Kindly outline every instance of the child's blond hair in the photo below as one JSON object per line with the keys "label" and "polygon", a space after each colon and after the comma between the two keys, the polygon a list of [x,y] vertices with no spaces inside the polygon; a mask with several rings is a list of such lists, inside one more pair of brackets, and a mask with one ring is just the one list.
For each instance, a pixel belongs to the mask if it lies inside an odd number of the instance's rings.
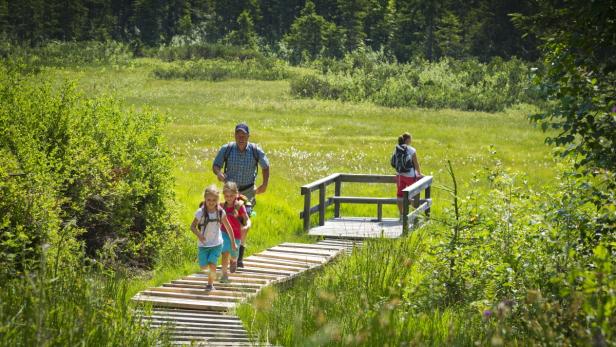
{"label": "child's blond hair", "polygon": [[224,192],[230,191],[236,194],[240,193],[239,192],[239,190],[237,184],[234,182],[229,181],[224,184],[223,191]]}
{"label": "child's blond hair", "polygon": [[220,192],[218,188],[215,184],[214,184],[207,186],[204,191],[204,197],[208,195],[214,195],[217,197],[221,196],[220,195]]}

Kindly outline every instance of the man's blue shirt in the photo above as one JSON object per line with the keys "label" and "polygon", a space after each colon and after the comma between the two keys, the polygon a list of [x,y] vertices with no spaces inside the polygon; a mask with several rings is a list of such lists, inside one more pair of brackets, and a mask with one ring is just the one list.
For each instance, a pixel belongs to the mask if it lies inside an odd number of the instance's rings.
{"label": "man's blue shirt", "polygon": [[222,146],[217,155],[214,161],[214,165],[223,168],[225,152],[227,151],[227,147],[231,146],[228,156],[226,171],[226,180],[234,182],[240,187],[255,183],[257,171],[255,156],[253,153],[253,147],[257,152],[257,156],[259,164],[263,169],[269,168],[269,162],[263,150],[257,145],[248,143],[245,151],[241,152],[236,143],[230,143]]}

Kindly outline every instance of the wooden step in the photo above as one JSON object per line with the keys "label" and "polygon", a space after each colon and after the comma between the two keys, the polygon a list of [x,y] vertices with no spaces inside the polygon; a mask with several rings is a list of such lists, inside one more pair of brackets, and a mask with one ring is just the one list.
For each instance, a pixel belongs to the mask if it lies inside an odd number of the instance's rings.
{"label": "wooden step", "polygon": [[153,290],[146,290],[141,292],[141,294],[145,295],[163,297],[181,298],[192,299],[200,299],[217,301],[234,302],[238,302],[242,299],[237,297],[223,296],[218,296],[205,291],[199,294],[186,293],[174,292],[169,292]]}
{"label": "wooden step", "polygon": [[342,250],[331,251],[333,250],[323,250],[303,248],[296,247],[280,246],[275,246],[277,247],[272,247],[267,250],[272,251],[276,251],[295,254],[308,255],[328,257],[332,257]]}
{"label": "wooden step", "polygon": [[[231,273],[230,275],[229,273],[230,283],[261,284],[263,285],[268,283],[269,281],[270,280],[260,279],[253,279],[246,277],[231,277]],[[200,274],[195,274],[197,275],[192,275],[184,277],[182,279],[195,280],[203,281],[207,282],[207,276],[204,276]],[[217,283],[221,283],[219,278],[214,282],[214,286]]]}
{"label": "wooden step", "polygon": [[[157,291],[170,292],[174,292],[192,294],[202,294],[205,292],[203,288],[199,289],[193,288],[188,288],[169,286],[162,287],[158,287],[152,288]],[[244,296],[241,293],[229,291],[225,291],[216,289],[216,290],[207,292],[207,295],[223,296],[241,298]]]}
{"label": "wooden step", "polygon": [[311,256],[286,253],[270,251],[265,251],[258,254],[261,257],[271,258],[284,259],[316,264],[323,264],[327,258],[325,257]]}
{"label": "wooden step", "polygon": [[279,245],[281,247],[295,247],[311,249],[327,250],[336,251],[347,248],[343,245],[338,246],[323,244],[312,244],[296,243],[286,242]]}
{"label": "wooden step", "polygon": [[150,304],[154,306],[167,307],[173,307],[206,310],[223,311],[227,311],[235,307],[235,303],[214,301],[182,299],[174,298],[151,297],[147,295],[138,294],[132,299],[137,302]]}
{"label": "wooden step", "polygon": [[300,269],[308,269],[316,265],[313,263],[309,263],[297,261],[282,259],[262,257],[258,255],[252,255],[243,260],[245,261],[253,261],[266,264],[271,264],[288,266],[293,267]]}

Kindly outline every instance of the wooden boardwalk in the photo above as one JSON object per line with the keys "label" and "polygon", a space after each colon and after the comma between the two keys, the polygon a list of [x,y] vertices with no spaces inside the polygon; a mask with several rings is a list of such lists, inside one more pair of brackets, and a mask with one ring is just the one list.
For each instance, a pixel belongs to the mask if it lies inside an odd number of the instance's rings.
{"label": "wooden boardwalk", "polygon": [[313,236],[322,236],[331,238],[352,239],[356,239],[377,238],[381,237],[388,238],[399,238],[403,233],[402,222],[398,219],[383,218],[379,220],[367,217],[342,217],[330,219],[325,221],[323,226],[312,227],[308,233]]}
{"label": "wooden boardwalk", "polygon": [[284,243],[248,257],[244,259],[245,268],[238,268],[237,272],[229,275],[230,283],[214,282],[215,291],[205,291],[204,287],[207,282],[207,272],[201,272],[166,283],[161,286],[145,290],[132,297],[135,302],[153,306],[151,313],[141,315],[142,322],[155,328],[168,327],[170,332],[170,340],[175,344],[192,344],[214,346],[251,346],[259,344],[252,341],[238,317],[232,314],[234,308],[242,302],[254,296],[266,286],[287,281],[307,271],[319,268],[346,252],[350,252],[357,242],[352,240],[326,239],[313,244],[295,243]]}

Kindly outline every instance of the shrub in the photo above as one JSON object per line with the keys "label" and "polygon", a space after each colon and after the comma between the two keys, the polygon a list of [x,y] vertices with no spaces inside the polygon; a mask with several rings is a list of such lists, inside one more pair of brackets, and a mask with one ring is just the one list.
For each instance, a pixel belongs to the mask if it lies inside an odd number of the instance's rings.
{"label": "shrub", "polygon": [[[112,259],[126,265],[150,267],[163,243],[172,243],[174,236],[173,211],[169,208],[172,197],[171,162],[162,133],[163,119],[151,113],[121,110],[119,104],[110,97],[87,98],[77,92],[70,82],[55,91],[49,82],[40,82],[35,78],[19,75],[0,65],[0,150],[2,157],[1,209],[0,238],[3,256],[14,260],[12,266],[3,266],[0,270],[3,274],[17,273],[25,257],[36,263],[38,250],[44,244],[49,244],[61,256],[63,247],[70,246],[68,254],[79,251],[79,240],[83,241],[88,254],[93,257],[105,247],[111,249]],[[20,176],[9,176],[13,173],[24,173]]]}
{"label": "shrub", "polygon": [[199,44],[182,44],[167,46],[161,46],[158,50],[151,53],[154,56],[166,61],[185,60],[210,59],[235,60],[251,60],[263,58],[262,54],[255,49],[237,46],[214,43],[201,43]]}
{"label": "shrub", "polygon": [[0,45],[0,58],[7,59],[24,61],[30,68],[41,66],[54,66],[67,67],[97,65],[119,65],[126,64],[133,56],[130,47],[126,44],[114,41],[92,41],[70,42],[52,41],[44,45],[32,48],[13,44],[7,41]]}
{"label": "shrub", "polygon": [[382,53],[358,50],[346,55],[342,60],[320,59],[313,61],[311,66],[321,72],[297,76],[291,80],[291,93],[296,96],[355,101],[370,101],[380,105],[395,107],[454,108],[465,110],[499,111],[516,103],[535,101],[529,84],[528,67],[518,59],[507,61],[496,59],[487,65],[474,60],[461,61],[446,59],[431,63],[424,60],[415,60],[405,64],[398,64],[390,60]]}
{"label": "shrub", "polygon": [[269,58],[263,58],[240,61],[208,60],[201,59],[196,61],[178,62],[161,66],[154,69],[152,73],[155,78],[162,79],[206,80],[213,81],[218,81],[231,78],[244,79],[269,80],[277,80],[286,78],[290,75],[287,65],[280,60]]}

